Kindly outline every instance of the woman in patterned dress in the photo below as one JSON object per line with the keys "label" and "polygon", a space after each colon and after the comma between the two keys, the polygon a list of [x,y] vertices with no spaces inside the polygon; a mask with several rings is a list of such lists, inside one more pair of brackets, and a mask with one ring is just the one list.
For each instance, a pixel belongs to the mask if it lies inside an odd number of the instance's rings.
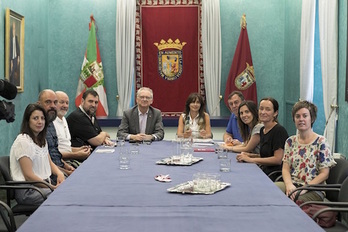
{"label": "woman in patterned dress", "polygon": [[[297,193],[289,194],[298,187],[313,184],[320,184],[325,182],[329,175],[330,168],[336,164],[333,157],[325,137],[317,134],[312,130],[313,123],[315,122],[317,114],[317,108],[314,104],[307,101],[299,101],[293,106],[292,113],[292,117],[298,132],[299,133],[288,138],[285,144],[283,161],[282,174],[284,182],[276,182],[277,186],[287,195],[293,200]],[[323,192],[317,191],[307,191],[305,190],[300,192],[299,200],[304,202],[312,200],[315,201],[322,201],[324,197]]]}

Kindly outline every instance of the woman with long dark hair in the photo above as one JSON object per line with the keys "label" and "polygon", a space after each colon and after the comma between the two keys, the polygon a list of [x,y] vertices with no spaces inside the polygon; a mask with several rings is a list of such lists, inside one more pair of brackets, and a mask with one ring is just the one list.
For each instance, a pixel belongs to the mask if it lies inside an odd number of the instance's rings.
{"label": "woman with long dark hair", "polygon": [[[262,98],[259,105],[259,119],[264,125],[260,131],[260,154],[249,153],[247,152],[243,152],[237,155],[237,161],[241,162],[245,162],[254,163],[258,164],[263,171],[268,175],[274,171],[280,171],[282,168],[282,161],[284,152],[284,148],[285,142],[288,137],[288,134],[285,128],[278,123],[277,119],[278,115],[279,105],[275,99],[270,97]],[[271,178],[273,180],[278,176],[274,175]]]}
{"label": "woman with long dark hair", "polygon": [[191,93],[188,98],[185,105],[185,109],[184,113],[180,115],[178,124],[177,135],[180,137],[189,138],[187,137],[204,138],[211,138],[212,136],[211,132],[210,119],[209,115],[205,111],[205,106],[203,97],[197,93]]}
{"label": "woman with long dark hair", "polygon": [[263,126],[263,123],[259,123],[258,116],[258,112],[257,105],[252,101],[243,101],[240,105],[238,109],[238,123],[240,131],[242,137],[244,142],[241,144],[232,146],[226,143],[223,147],[234,152],[251,152],[259,155],[260,132],[260,130]]}
{"label": "woman with long dark hair", "polygon": [[[55,190],[65,178],[64,175],[51,160],[48,150],[48,147],[46,139],[46,134],[48,122],[45,110],[39,104],[29,104],[25,110],[22,122],[20,134],[18,135],[11,148],[10,155],[10,169],[13,180],[18,181],[45,181],[49,183],[51,188]],[[15,196],[17,201],[22,204],[41,204],[44,200],[39,192],[31,189],[26,189],[24,190],[16,190]],[[45,185],[41,184],[37,185],[47,197],[52,191]],[[51,184],[50,177],[52,173],[57,176],[57,182],[55,185]]]}

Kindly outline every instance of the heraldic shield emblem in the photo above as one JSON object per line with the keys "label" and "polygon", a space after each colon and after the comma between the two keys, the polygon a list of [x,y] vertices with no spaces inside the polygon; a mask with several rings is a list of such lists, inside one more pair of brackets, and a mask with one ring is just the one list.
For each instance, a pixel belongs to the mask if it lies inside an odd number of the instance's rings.
{"label": "heraldic shield emblem", "polygon": [[89,64],[87,60],[84,60],[83,69],[80,75],[80,79],[83,81],[84,85],[88,88],[90,88],[100,81],[104,78],[102,65],[101,63],[99,64],[95,61],[94,61],[90,63]]}
{"label": "heraldic shield emblem", "polygon": [[180,43],[180,40],[176,39],[174,43],[171,39],[168,39],[168,41],[160,40],[160,44],[156,43],[153,44],[158,47],[158,71],[161,77],[165,79],[170,81],[175,80],[181,76],[183,69],[183,62],[182,49],[186,42]]}
{"label": "heraldic shield emblem", "polygon": [[235,79],[235,86],[240,90],[244,90],[248,88],[256,81],[254,75],[254,71],[253,66],[251,66],[247,63],[246,62],[246,66],[245,70],[238,75]]}

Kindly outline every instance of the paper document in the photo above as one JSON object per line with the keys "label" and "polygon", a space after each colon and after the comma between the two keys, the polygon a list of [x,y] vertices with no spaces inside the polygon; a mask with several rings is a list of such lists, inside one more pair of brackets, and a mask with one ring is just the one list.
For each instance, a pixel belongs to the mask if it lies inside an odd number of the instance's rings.
{"label": "paper document", "polygon": [[115,151],[115,149],[99,149],[94,152],[98,153],[114,153]]}

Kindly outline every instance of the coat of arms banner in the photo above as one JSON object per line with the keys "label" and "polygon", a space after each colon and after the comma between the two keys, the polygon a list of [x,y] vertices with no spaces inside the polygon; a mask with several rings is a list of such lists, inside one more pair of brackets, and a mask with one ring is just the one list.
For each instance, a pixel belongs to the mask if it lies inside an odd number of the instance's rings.
{"label": "coat of arms banner", "polygon": [[137,0],[136,40],[136,89],[145,86],[151,88],[154,93],[154,99],[153,106],[160,109],[165,116],[177,116],[184,110],[186,99],[191,92],[198,92],[205,96],[204,85],[201,39],[201,22],[200,17],[201,5],[201,1],[195,0],[188,1],[182,0],[171,1],[167,0],[151,0],[153,1]]}

